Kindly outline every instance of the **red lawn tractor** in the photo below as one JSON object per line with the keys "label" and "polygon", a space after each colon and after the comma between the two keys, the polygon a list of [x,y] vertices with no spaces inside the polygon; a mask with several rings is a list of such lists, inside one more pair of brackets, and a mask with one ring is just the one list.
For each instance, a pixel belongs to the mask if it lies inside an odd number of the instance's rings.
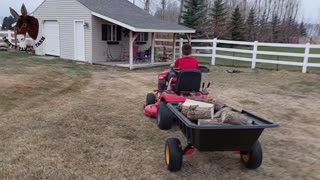
{"label": "red lawn tractor", "polygon": [[144,109],[144,114],[150,117],[155,118],[156,116],[158,127],[163,130],[171,129],[173,122],[173,114],[166,105],[168,103],[178,103],[185,102],[188,97],[198,100],[207,100],[209,94],[206,89],[210,87],[210,82],[205,88],[205,83],[202,84],[202,90],[201,87],[201,83],[202,73],[209,72],[208,68],[202,66],[197,70],[186,70],[180,71],[176,69],[167,70],[158,74],[158,90],[156,90],[152,93],[149,93],[146,98],[146,105]]}

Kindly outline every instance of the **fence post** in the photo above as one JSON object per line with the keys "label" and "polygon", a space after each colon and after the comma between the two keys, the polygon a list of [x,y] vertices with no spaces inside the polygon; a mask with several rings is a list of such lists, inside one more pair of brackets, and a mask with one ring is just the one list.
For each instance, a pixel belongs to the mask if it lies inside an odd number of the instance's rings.
{"label": "fence post", "polygon": [[212,52],[211,65],[215,65],[216,63],[216,52],[217,42],[217,38],[214,38],[213,41]]}
{"label": "fence post", "polygon": [[8,35],[8,39],[11,44],[12,42],[12,32],[9,30],[7,31]]}
{"label": "fence post", "polygon": [[183,55],[182,51],[183,43],[183,38],[180,38],[179,45],[179,56],[181,59]]}
{"label": "fence post", "polygon": [[305,73],[307,73],[307,68],[309,59],[310,47],[310,43],[307,43],[305,49],[305,53],[304,57],[303,68],[302,72]]}
{"label": "fence post", "polygon": [[253,53],[252,58],[252,64],[251,68],[254,69],[256,68],[256,61],[257,57],[258,45],[258,41],[254,41]]}

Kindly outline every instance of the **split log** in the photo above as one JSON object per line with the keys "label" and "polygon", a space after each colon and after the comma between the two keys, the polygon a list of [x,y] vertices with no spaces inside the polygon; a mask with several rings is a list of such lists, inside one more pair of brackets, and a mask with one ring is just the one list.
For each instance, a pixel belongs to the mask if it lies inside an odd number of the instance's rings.
{"label": "split log", "polygon": [[222,109],[218,112],[216,114],[214,117],[218,122],[235,125],[245,125],[252,124],[252,121],[249,121],[245,116],[238,112],[233,111],[231,108],[227,107]]}
{"label": "split log", "polygon": [[202,102],[191,100],[188,99],[182,104],[181,111],[187,118],[193,121],[193,120],[204,119],[212,119],[214,115],[214,104]]}
{"label": "split log", "polygon": [[220,104],[224,104],[225,106],[229,107],[238,112],[242,112],[243,110],[243,106],[239,103],[234,101],[227,97],[221,96],[220,95],[216,101],[216,103]]}
{"label": "split log", "polygon": [[215,119],[211,120],[213,119],[199,119],[198,121],[198,125],[224,125],[224,123],[220,122],[219,122]]}
{"label": "split log", "polygon": [[213,118],[213,107],[201,107],[198,105],[194,105],[190,106],[187,112],[187,116],[186,116],[188,119],[194,121],[192,120],[205,119],[209,119]]}

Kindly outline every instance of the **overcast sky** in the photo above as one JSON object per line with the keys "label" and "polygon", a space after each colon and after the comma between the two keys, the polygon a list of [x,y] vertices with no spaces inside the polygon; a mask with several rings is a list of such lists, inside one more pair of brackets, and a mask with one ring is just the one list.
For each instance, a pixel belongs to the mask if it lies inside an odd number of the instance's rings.
{"label": "overcast sky", "polygon": [[[302,17],[299,19],[303,19],[305,22],[318,23],[319,23],[320,19],[320,0],[301,0],[302,2],[302,6],[300,16]],[[9,14],[9,7],[11,7],[17,10],[17,11],[21,11],[20,10],[22,3],[25,3],[27,8],[30,12],[34,10],[43,0],[0,0],[0,17],[8,16]]]}

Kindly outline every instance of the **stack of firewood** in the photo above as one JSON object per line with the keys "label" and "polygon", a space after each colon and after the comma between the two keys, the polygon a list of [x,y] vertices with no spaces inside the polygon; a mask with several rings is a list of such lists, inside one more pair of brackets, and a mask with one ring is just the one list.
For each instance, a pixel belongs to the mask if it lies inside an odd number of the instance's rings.
{"label": "stack of firewood", "polygon": [[253,124],[252,120],[248,120],[246,116],[242,114],[243,109],[242,105],[231,100],[229,98],[223,97],[224,98],[219,98],[214,101],[214,103],[209,103],[196,101],[187,99],[187,101],[180,105],[181,112],[191,121],[200,125],[221,125],[225,124],[236,125],[244,125]]}

